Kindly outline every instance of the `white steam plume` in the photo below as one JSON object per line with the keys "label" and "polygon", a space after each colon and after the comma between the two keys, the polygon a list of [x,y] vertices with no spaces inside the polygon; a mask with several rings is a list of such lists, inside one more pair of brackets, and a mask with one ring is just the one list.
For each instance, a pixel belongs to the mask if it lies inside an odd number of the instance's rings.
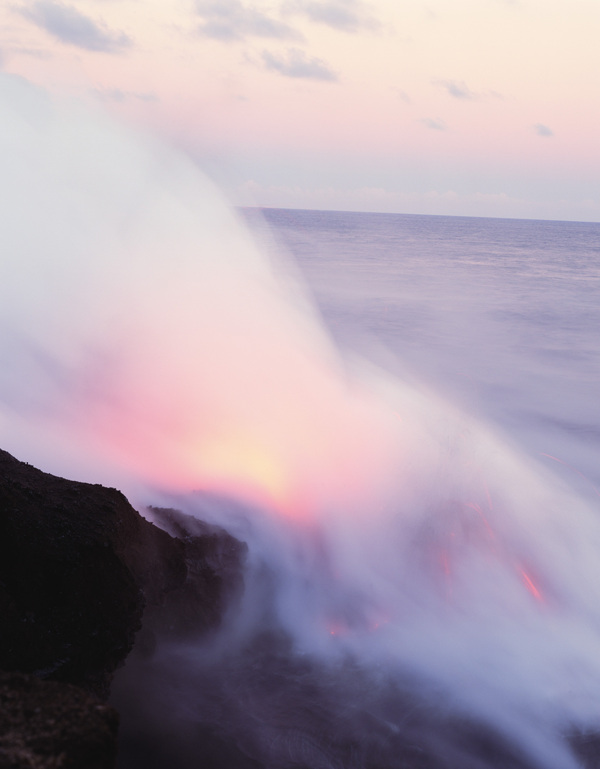
{"label": "white steam plume", "polygon": [[187,159],[92,112],[58,105],[29,85],[11,77],[0,78],[2,224],[0,232],[0,446],[57,474],[119,485],[142,502],[176,498],[180,506],[200,516],[212,515],[210,508],[185,495],[196,488],[237,497],[249,506],[241,522],[217,506],[214,517],[250,543],[247,612],[260,603],[258,574],[267,566],[276,577],[271,608],[299,651],[330,661],[349,654],[368,670],[384,666],[392,677],[411,673],[442,686],[451,706],[482,716],[519,742],[537,765],[558,769],[578,766],[560,735],[565,729],[599,727],[597,693],[600,689],[600,525],[595,515],[557,483],[436,398],[353,363],[343,364],[305,305],[289,295],[233,213]]}

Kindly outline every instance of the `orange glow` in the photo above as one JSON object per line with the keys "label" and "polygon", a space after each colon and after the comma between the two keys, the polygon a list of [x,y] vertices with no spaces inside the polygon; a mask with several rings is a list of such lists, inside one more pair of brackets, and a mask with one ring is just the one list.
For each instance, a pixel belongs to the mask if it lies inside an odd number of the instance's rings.
{"label": "orange glow", "polygon": [[290,480],[281,460],[274,451],[242,434],[220,435],[206,442],[197,453],[198,465],[203,485],[228,491],[238,491],[260,503],[274,506],[284,512],[292,512]]}

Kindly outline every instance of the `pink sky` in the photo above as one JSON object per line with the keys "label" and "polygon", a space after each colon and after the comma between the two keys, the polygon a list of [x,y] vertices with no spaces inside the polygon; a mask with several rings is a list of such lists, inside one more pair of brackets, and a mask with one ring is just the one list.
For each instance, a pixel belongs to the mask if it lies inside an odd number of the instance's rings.
{"label": "pink sky", "polygon": [[566,219],[600,221],[600,159],[597,147],[600,82],[600,55],[596,39],[600,24],[600,4],[595,0],[378,0],[216,0],[127,0],[15,1],[0,8],[0,60],[3,72],[17,74],[53,92],[77,99],[97,98],[105,108],[182,146],[221,184],[234,204]]}

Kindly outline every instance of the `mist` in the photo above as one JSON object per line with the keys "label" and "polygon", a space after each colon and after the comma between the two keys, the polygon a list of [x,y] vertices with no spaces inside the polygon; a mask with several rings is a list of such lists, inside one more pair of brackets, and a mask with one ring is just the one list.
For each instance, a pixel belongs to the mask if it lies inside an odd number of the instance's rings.
{"label": "mist", "polygon": [[[124,681],[147,687],[155,721],[168,721],[191,767],[196,743],[187,737],[191,724],[216,723],[249,759],[263,766],[401,766],[398,744],[429,743],[439,766],[507,766],[510,754],[524,766],[564,769],[580,766],[566,737],[600,728],[596,698],[600,685],[600,525],[596,512],[557,478],[444,396],[443,383],[423,385],[396,377],[333,343],[284,250],[273,264],[274,243],[259,243],[215,188],[185,156],[149,137],[114,123],[95,106],[60,102],[18,78],[3,75],[0,82],[2,224],[0,230],[0,445],[21,459],[58,475],[120,487],[146,516],[150,505],[169,506],[221,526],[248,544],[244,593],[215,637],[165,647]],[[451,719],[469,719],[501,736],[511,750],[487,764],[452,742]],[[271,700],[288,696],[295,702],[282,724]],[[352,755],[342,746],[364,726],[364,746]],[[330,736],[334,724],[343,724],[346,736]],[[207,699],[206,689],[218,693],[219,706]],[[378,734],[387,748],[368,747]],[[301,703],[319,702],[314,714]]]}

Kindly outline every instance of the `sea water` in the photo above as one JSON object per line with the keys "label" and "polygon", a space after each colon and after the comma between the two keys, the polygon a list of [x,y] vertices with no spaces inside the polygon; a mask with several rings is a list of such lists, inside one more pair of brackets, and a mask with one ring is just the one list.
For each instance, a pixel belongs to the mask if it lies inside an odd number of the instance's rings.
{"label": "sea water", "polygon": [[331,334],[342,348],[355,350],[402,374],[429,386],[495,426],[532,456],[559,474],[580,493],[599,501],[600,469],[600,224],[594,223],[273,209],[245,210],[246,218],[257,231],[264,231],[265,220],[278,241],[293,254]]}

